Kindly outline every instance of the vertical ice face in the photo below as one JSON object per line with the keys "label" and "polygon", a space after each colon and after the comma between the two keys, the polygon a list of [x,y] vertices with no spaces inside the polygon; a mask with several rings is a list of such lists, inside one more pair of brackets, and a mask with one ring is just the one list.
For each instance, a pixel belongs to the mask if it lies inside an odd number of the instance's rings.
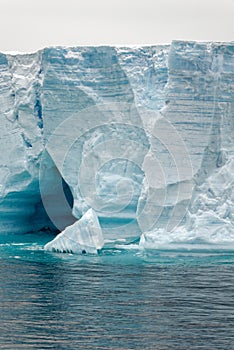
{"label": "vertical ice face", "polygon": [[230,43],[229,45],[219,44],[214,44],[211,46],[212,58],[210,70],[214,78],[215,91],[213,109],[213,121],[209,135],[209,141],[203,155],[201,166],[195,177],[196,185],[190,209],[191,215],[187,229],[193,232],[197,235],[202,235],[204,240],[215,242],[226,242],[234,240],[234,194],[233,190],[234,186],[234,143],[233,139],[234,125],[234,103],[233,99],[234,83],[234,45]]}
{"label": "vertical ice face", "polygon": [[141,167],[145,155],[149,147],[149,143],[139,114],[134,101],[134,93],[128,77],[119,62],[116,49],[109,47],[101,47],[99,48],[48,49],[44,53],[42,63],[44,67],[43,92],[42,99],[44,123],[44,135],[47,142],[47,150],[66,182],[70,187],[74,196],[73,215],[78,219],[91,207],[96,211],[106,238],[109,240],[114,239],[135,239],[141,234],[135,216],[143,178]]}
{"label": "vertical ice face", "polygon": [[[41,199],[41,193],[39,183],[39,172],[41,160],[45,144],[43,118],[41,100],[41,84],[43,77],[41,58],[42,52],[33,54],[11,55],[1,55],[0,67],[1,73],[0,93],[1,103],[0,109],[1,127],[0,145],[1,149],[0,158],[0,233],[22,233],[47,227],[53,229],[55,229],[44,209]],[[53,173],[53,179],[47,178],[44,184],[44,191],[52,197],[53,206],[56,210],[55,217],[60,217],[63,212],[59,206],[56,209],[57,190],[53,183],[56,176],[61,180],[61,176],[58,172],[55,166],[48,155],[47,160],[46,168],[50,168]],[[70,218],[65,221],[64,227],[72,222]]]}
{"label": "vertical ice face", "polygon": [[[180,224],[188,209],[191,198],[193,186],[195,185],[194,178],[198,172],[201,172],[204,153],[209,143],[209,139],[213,124],[216,124],[215,108],[215,104],[217,85],[217,77],[212,71],[212,61],[213,53],[210,45],[201,43],[172,42],[170,49],[168,60],[168,80],[164,92],[165,105],[161,110],[162,118],[156,124],[158,138],[157,141],[152,140],[150,153],[154,148],[154,153],[159,151],[159,155],[158,159],[163,171],[164,177],[164,181],[161,185],[157,184],[151,190],[154,204],[153,213],[158,213],[158,218],[150,229],[164,228],[168,231],[170,231]],[[148,164],[153,162],[152,156],[148,155]],[[139,207],[142,206],[142,200],[139,200]],[[143,188],[143,196],[147,189]],[[145,226],[143,221],[142,225],[143,231]],[[158,144],[160,140],[161,145]],[[164,203],[163,196],[165,197]]]}
{"label": "vertical ice face", "polygon": [[38,172],[40,160],[40,155],[43,149],[42,134],[43,129],[40,102],[40,52],[35,54],[10,56],[1,54],[0,59],[0,97],[1,101],[0,106],[1,130],[0,143],[0,210],[1,214],[0,225],[0,231],[5,233],[10,232],[26,232],[32,230],[32,219],[36,213],[36,207],[40,208],[40,195],[38,177]]}
{"label": "vertical ice face", "polygon": [[159,229],[170,239],[170,231],[177,239],[182,231],[197,236],[204,227],[214,235],[228,236],[233,230],[233,79],[234,70],[233,44],[203,43],[174,41],[171,45],[129,48],[100,47],[48,48],[34,54],[22,55],[0,55],[0,107],[1,129],[0,143],[2,151],[0,155],[0,232],[24,232],[48,226],[54,228],[53,224],[61,231],[81,217],[91,208],[97,212],[105,241],[131,241],[140,236],[141,232],[153,230],[155,238]]}
{"label": "vertical ice face", "polygon": [[[188,209],[184,213],[184,219],[179,226],[170,232],[165,232],[165,223],[159,225],[160,219],[152,232],[144,236],[144,245],[158,245],[170,242],[192,241],[213,242],[234,242],[233,181],[234,172],[233,163],[233,129],[234,125],[233,112],[233,96],[234,48],[233,44],[214,44],[174,42],[171,46],[168,65],[168,82],[166,90],[166,106],[161,112],[166,119],[173,125],[181,136],[189,153],[193,170],[193,177],[187,177],[187,181],[193,180],[194,188]],[[167,221],[170,213],[165,205],[163,209]],[[180,201],[172,203],[173,213]],[[186,173],[186,168],[181,167]],[[179,183],[173,185],[179,187]],[[169,170],[165,173],[169,174]]]}
{"label": "vertical ice face", "polygon": [[137,107],[143,107],[149,110],[158,111],[165,106],[165,89],[168,79],[168,57],[170,46],[168,45],[160,45],[156,46],[152,46],[140,48],[117,48],[118,58],[120,64],[127,76],[133,90]]}

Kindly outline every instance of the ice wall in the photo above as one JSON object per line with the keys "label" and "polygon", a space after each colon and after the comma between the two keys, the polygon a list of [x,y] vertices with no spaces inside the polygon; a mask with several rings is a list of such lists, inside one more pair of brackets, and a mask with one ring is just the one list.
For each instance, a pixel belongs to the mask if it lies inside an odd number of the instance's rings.
{"label": "ice wall", "polygon": [[[143,236],[142,242],[143,246],[154,247],[160,247],[170,243],[194,243],[198,242],[207,243],[234,243],[234,221],[233,192],[234,178],[233,155],[234,144],[233,135],[234,121],[233,117],[234,61],[234,47],[232,43],[226,44],[210,43],[212,44],[174,42],[171,46],[168,63],[168,82],[165,92],[166,106],[161,112],[166,119],[172,123],[183,139],[191,159],[193,174],[192,180],[194,185],[192,195],[184,219],[178,227],[174,227],[170,232],[165,232],[166,223],[164,222],[159,229],[159,220],[155,229]],[[175,210],[179,203],[173,203],[171,210]],[[166,210],[165,220],[167,222],[168,212],[165,205],[164,210]]]}
{"label": "ice wall", "polygon": [[233,231],[233,150],[233,105],[234,43],[200,43],[175,41],[170,45],[132,48],[108,47],[47,48],[35,54],[13,55],[0,54],[0,115],[1,121],[0,152],[0,233],[25,232],[46,228],[62,230],[76,221],[91,207],[96,211],[106,240],[133,241],[145,231],[151,232],[148,236],[157,240],[157,232],[165,231],[163,236],[173,240],[189,232],[191,238],[210,235],[217,238],[230,236]]}
{"label": "ice wall", "polygon": [[9,56],[1,54],[0,59],[1,80],[0,87],[0,93],[1,127],[0,146],[1,150],[0,157],[0,232],[21,232],[32,230],[32,224],[31,219],[35,212],[36,206],[40,201],[40,196],[38,180],[39,158],[43,147],[42,138],[42,122],[39,105],[40,101],[38,96],[39,86],[40,53],[17,56]]}

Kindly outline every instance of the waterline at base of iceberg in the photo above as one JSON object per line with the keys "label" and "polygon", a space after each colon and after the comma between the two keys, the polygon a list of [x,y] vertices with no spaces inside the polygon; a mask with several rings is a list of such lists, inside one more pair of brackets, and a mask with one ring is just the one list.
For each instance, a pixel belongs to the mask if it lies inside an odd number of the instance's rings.
{"label": "waterline at base of iceberg", "polygon": [[53,348],[58,349],[112,349],[117,348],[125,350],[159,349],[181,350],[194,349],[228,349],[232,348],[234,314],[233,297],[234,277],[233,273],[234,259],[234,252],[195,252],[138,250],[130,246],[126,249],[118,248],[105,248],[97,255],[53,254],[43,249],[44,245],[54,237],[51,232],[35,232],[34,234],[16,235],[10,237],[11,243],[1,236],[0,245],[1,322],[0,343],[3,349],[20,349],[24,350]]}

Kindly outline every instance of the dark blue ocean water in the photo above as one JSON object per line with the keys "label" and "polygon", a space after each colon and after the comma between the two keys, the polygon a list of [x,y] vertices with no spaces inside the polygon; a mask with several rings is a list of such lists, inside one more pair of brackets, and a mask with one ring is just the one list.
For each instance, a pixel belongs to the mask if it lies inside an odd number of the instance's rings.
{"label": "dark blue ocean water", "polygon": [[157,251],[145,252],[133,249],[106,249],[98,256],[79,256],[44,252],[42,246],[52,237],[35,235],[27,235],[0,240],[0,349],[116,349],[181,350],[185,349],[226,350],[234,349],[234,251],[229,251]]}

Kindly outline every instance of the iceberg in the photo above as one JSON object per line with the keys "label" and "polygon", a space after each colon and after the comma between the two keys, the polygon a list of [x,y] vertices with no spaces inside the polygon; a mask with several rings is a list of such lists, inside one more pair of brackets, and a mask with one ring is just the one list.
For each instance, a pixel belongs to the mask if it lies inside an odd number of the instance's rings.
{"label": "iceberg", "polygon": [[66,227],[66,229],[59,234],[50,242],[45,245],[45,250],[55,252],[70,253],[87,254],[85,253],[96,254],[102,248],[104,243],[102,231],[98,221],[98,218],[95,212],[90,208],[82,217],[80,220],[76,221],[73,225]]}
{"label": "iceberg", "polygon": [[[78,251],[82,251],[85,236],[88,242],[95,214],[97,216],[104,244],[129,243],[141,239],[141,246],[180,241],[234,242],[234,194],[233,190],[234,166],[234,144],[233,140],[234,124],[234,43],[210,43],[174,41],[169,45],[138,47],[53,47],[43,49],[33,54],[0,54],[0,111],[1,115],[0,154],[0,235],[23,233],[48,229],[62,233],[58,240],[71,250],[77,250],[66,243],[67,236],[75,234]],[[92,252],[99,250],[94,243]]]}

